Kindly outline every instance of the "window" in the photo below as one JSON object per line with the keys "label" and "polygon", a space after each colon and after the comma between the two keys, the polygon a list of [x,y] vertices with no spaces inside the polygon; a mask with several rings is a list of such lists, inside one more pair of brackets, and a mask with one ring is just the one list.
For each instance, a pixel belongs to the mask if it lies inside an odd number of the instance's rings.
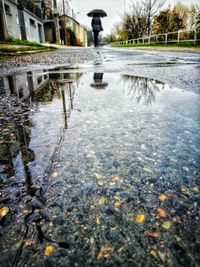
{"label": "window", "polygon": [[30,25],[34,27],[36,27],[36,22],[34,20],[30,18]]}
{"label": "window", "polygon": [[4,5],[6,14],[11,15],[11,10],[9,5],[5,4]]}

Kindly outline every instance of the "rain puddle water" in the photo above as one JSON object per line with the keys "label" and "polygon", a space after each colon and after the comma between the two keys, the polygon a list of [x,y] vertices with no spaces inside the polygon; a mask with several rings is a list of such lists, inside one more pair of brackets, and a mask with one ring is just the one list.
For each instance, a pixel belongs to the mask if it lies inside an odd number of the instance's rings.
{"label": "rain puddle water", "polygon": [[140,77],[107,73],[82,73],[57,69],[50,71],[46,70],[29,72],[0,78],[1,105],[0,110],[0,179],[1,193],[0,198],[1,246],[2,256],[0,262],[0,266],[156,266],[164,264],[168,266],[198,266],[200,242],[199,209],[200,204],[199,187],[200,122],[199,111],[200,95],[171,87],[158,81]]}

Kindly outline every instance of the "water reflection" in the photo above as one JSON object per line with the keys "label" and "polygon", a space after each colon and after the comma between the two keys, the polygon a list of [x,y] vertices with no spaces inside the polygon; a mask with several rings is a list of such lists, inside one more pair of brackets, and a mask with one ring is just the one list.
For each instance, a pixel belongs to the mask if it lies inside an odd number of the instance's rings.
{"label": "water reflection", "polygon": [[[170,216],[182,222],[177,230],[173,227],[166,232],[166,248],[171,241],[171,236],[174,232],[182,239],[189,233],[193,233],[188,225],[184,223],[197,218],[195,222],[198,226],[196,199],[199,193],[198,179],[199,131],[199,96],[176,89],[170,90],[162,83],[148,79],[126,75],[106,74],[109,84],[109,90],[89,90],[91,82],[103,84],[104,73],[88,73],[84,75],[56,70],[50,72],[46,70],[0,78],[1,103],[0,108],[0,175],[2,192],[8,195],[4,198],[0,195],[0,204],[10,209],[3,226],[5,230],[2,235],[3,255],[0,265],[8,266],[40,266],[44,259],[44,247],[52,242],[56,251],[48,259],[47,266],[56,262],[62,266],[64,251],[57,248],[64,242],[56,242],[61,240],[70,244],[70,251],[66,256],[71,255],[69,265],[86,266],[93,263],[87,241],[90,232],[100,246],[108,242],[115,248],[112,253],[122,252],[121,247],[125,247],[123,254],[118,255],[124,259],[130,256],[126,251],[132,251],[132,243],[136,244],[137,254],[141,249],[136,228],[127,226],[134,223],[134,214],[140,213],[153,220],[146,220],[142,232],[147,231],[156,225],[157,216],[152,216],[161,194],[166,198],[162,203]],[[85,257],[76,257],[84,245]],[[144,254],[149,251],[149,242],[143,249]],[[156,231],[162,231],[161,223]],[[134,242],[126,242],[129,236]],[[14,258],[14,264],[6,264]],[[192,248],[189,239],[187,247]],[[127,222],[122,223],[125,217]],[[117,253],[115,257],[118,263]],[[188,213],[188,209],[193,213]]]}
{"label": "water reflection", "polygon": [[[74,94],[80,78],[82,74],[78,73],[72,73],[50,72],[44,70],[42,71],[29,71],[27,73],[3,77],[0,78],[0,99],[1,103],[0,114],[0,183],[4,184],[8,182],[10,178],[18,181],[19,182],[25,182],[27,193],[32,195],[34,187],[32,180],[32,173],[30,169],[30,163],[35,161],[35,154],[34,150],[30,148],[30,144],[32,127],[34,127],[31,114],[34,112],[38,112],[41,105],[47,105],[55,99],[59,100],[62,107],[64,123],[62,128],[67,129],[68,125],[67,121],[69,118],[73,109]],[[7,100],[12,102],[12,107],[7,106]]]}
{"label": "water reflection", "polygon": [[124,82],[123,91],[131,98],[129,99],[133,99],[137,101],[137,103],[141,103],[148,106],[152,105],[156,100],[156,94],[160,92],[160,90],[164,89],[165,88],[165,84],[159,81],[146,78],[142,77],[133,76],[127,75],[123,75],[122,78]]}
{"label": "water reflection", "polygon": [[93,81],[95,81],[91,84],[90,85],[90,86],[96,89],[105,89],[108,85],[108,83],[107,82],[103,82],[103,73],[94,73],[93,77]]}

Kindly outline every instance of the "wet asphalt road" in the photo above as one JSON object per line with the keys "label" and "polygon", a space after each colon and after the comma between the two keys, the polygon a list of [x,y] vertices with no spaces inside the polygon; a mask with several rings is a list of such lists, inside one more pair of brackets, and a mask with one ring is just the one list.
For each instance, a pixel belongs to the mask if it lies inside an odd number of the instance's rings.
{"label": "wet asphalt road", "polygon": [[142,51],[129,49],[107,48],[101,48],[97,49],[91,48],[74,48],[60,49],[56,51],[35,55],[24,56],[0,61],[0,75],[13,73],[26,70],[40,69],[41,67],[52,68],[56,66],[62,66],[77,67],[86,72],[88,71],[95,72],[115,72],[123,74],[127,74],[155,79],[159,80],[172,86],[187,90],[200,91],[200,53],[194,52],[180,52],[176,51],[172,52],[166,51]]}
{"label": "wet asphalt road", "polygon": [[[17,97],[11,98],[8,106],[9,96],[2,98],[0,109],[0,136],[1,154],[4,158],[0,166],[0,186],[2,190],[0,197],[0,229],[1,266],[68,267],[130,267],[183,267],[198,267],[200,262],[199,254],[200,242],[199,212],[200,208],[199,159],[199,103],[200,66],[199,53],[134,51],[105,48],[97,49],[76,49],[62,49],[54,52],[22,57],[3,61],[0,70],[0,75],[16,73],[16,75],[4,78],[5,87],[12,86],[11,81],[21,81],[16,87]],[[25,98],[23,103],[18,100],[25,84],[25,89],[35,87],[35,93],[30,97]]]}

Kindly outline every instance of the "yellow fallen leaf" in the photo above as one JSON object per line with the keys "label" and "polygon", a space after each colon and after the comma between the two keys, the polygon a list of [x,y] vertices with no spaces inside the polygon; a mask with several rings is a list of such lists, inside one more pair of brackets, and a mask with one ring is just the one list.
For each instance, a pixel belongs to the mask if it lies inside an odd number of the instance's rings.
{"label": "yellow fallen leaf", "polygon": [[99,225],[100,224],[100,220],[99,217],[96,217],[96,224]]}
{"label": "yellow fallen leaf", "polygon": [[45,256],[49,256],[54,250],[54,247],[52,246],[46,246],[44,254]]}
{"label": "yellow fallen leaf", "polygon": [[112,182],[116,182],[120,181],[120,177],[118,176],[112,176]]}
{"label": "yellow fallen leaf", "polygon": [[94,173],[94,175],[95,175],[97,179],[101,179],[105,178],[102,174]]}
{"label": "yellow fallen leaf", "polygon": [[164,230],[169,230],[171,226],[171,222],[169,221],[167,221],[162,224],[162,228],[166,229]]}
{"label": "yellow fallen leaf", "polygon": [[113,182],[110,182],[109,185],[111,187],[115,185],[117,183]]}
{"label": "yellow fallen leaf", "polygon": [[157,256],[158,255],[156,250],[152,249],[150,252],[150,255],[156,258]]}
{"label": "yellow fallen leaf", "polygon": [[9,208],[7,207],[3,207],[1,208],[0,209],[0,218],[1,218],[5,217],[8,213],[9,212]]}
{"label": "yellow fallen leaf", "polygon": [[59,174],[58,172],[53,172],[52,175],[55,179]]}
{"label": "yellow fallen leaf", "polygon": [[114,204],[115,206],[119,206],[123,204],[123,200],[119,199],[118,197],[114,197],[115,199],[115,203]]}
{"label": "yellow fallen leaf", "polygon": [[98,200],[99,205],[104,205],[106,201],[106,198],[102,196],[99,200],[99,202]]}
{"label": "yellow fallen leaf", "polygon": [[99,180],[97,184],[100,186],[103,186],[104,184],[104,182],[100,181]]}
{"label": "yellow fallen leaf", "polygon": [[107,246],[102,246],[98,254],[97,258],[98,260],[104,258],[105,257],[109,257],[111,253],[112,253],[114,249],[113,248],[106,245]]}
{"label": "yellow fallen leaf", "polygon": [[159,199],[161,201],[163,201],[167,198],[166,195],[162,194],[160,194]]}
{"label": "yellow fallen leaf", "polygon": [[136,221],[139,225],[140,224],[143,223],[145,219],[145,215],[143,214],[139,214],[138,216],[137,214]]}

